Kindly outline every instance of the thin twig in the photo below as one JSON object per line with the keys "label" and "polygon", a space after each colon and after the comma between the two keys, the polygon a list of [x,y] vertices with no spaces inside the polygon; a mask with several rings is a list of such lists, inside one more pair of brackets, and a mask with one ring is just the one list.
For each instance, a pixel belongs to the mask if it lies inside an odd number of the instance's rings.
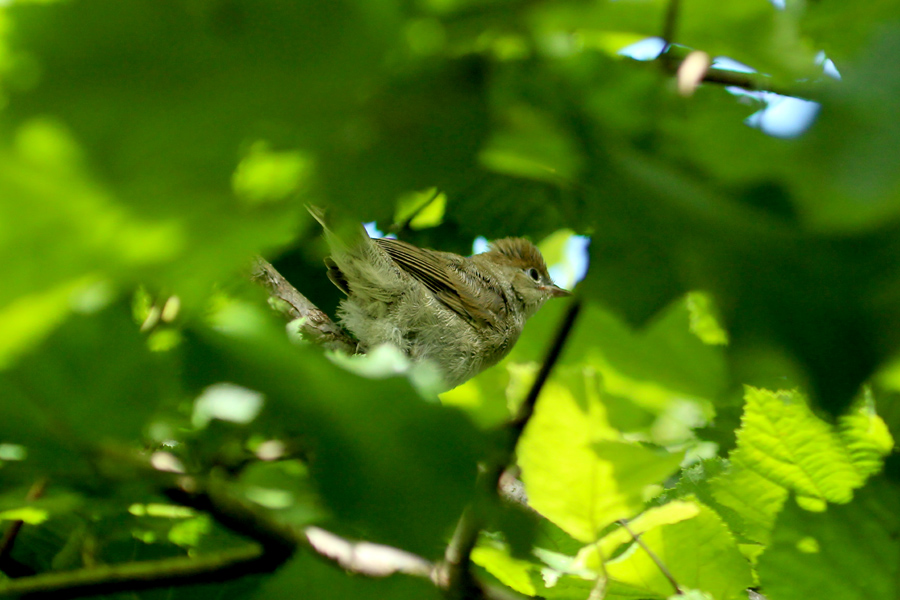
{"label": "thin twig", "polygon": [[598,538],[594,543],[599,561],[599,573],[596,581],[588,597],[588,600],[604,600],[608,591],[609,577],[606,565],[606,558],[603,553]]}
{"label": "thin twig", "polygon": [[629,527],[626,520],[622,519],[617,522],[632,536],[632,539],[644,550],[674,588],[676,594],[683,594],[682,590],[674,577],[665,565],[653,551],[641,540],[639,535],[635,534]]}
{"label": "thin twig", "polygon": [[[774,84],[771,77],[760,73],[747,73],[713,67],[708,69],[701,82],[739,88],[751,91],[770,92],[782,95],[814,100],[819,99],[825,94],[828,88],[826,80],[815,80],[799,82],[792,82],[789,87],[782,87]],[[666,55],[670,59],[660,59],[667,73],[675,75],[686,56],[678,56],[671,50]],[[658,61],[644,61],[622,56],[621,60],[626,61],[639,68],[658,68]]]}
{"label": "thin twig", "polygon": [[444,570],[441,574],[438,583],[441,587],[446,587],[450,600],[467,600],[482,597],[483,593],[480,586],[471,573],[471,554],[477,542],[478,537],[483,524],[483,517],[474,505],[467,507],[458,521],[457,526],[445,552],[445,559]]}
{"label": "thin twig", "polygon": [[293,286],[267,261],[260,257],[256,257],[251,277],[255,281],[267,289],[270,295],[282,302],[284,311],[290,319],[297,320],[301,332],[305,338],[327,349],[341,351],[351,354],[357,353],[357,344],[349,334]]}
{"label": "thin twig", "polygon": [[666,43],[662,50],[659,57],[666,63],[672,60],[669,50],[675,42],[675,38],[680,8],[680,0],[669,0],[663,25],[662,38]]}
{"label": "thin twig", "polygon": [[224,526],[261,544],[271,560],[284,562],[297,548],[304,547],[314,550],[319,556],[352,572],[373,577],[381,577],[398,573],[430,578],[434,567],[431,562],[419,556],[393,547],[362,541],[350,541],[318,527],[296,527],[273,518],[268,511],[236,497],[229,492],[223,482],[216,482],[211,478],[202,489],[194,478],[182,478],[180,486],[164,490],[167,496],[180,504],[204,511]]}
{"label": "thin twig", "polygon": [[281,564],[287,560],[304,540],[302,530],[287,525],[271,517],[268,512],[230,493],[225,482],[212,477],[202,479],[181,475],[177,480],[177,484],[162,490],[167,497],[176,503],[205,512],[215,519],[221,525],[260,544],[265,552],[273,563]]}
{"label": "thin twig", "polygon": [[253,573],[270,572],[271,566],[259,544],[251,544],[246,546],[197,557],[182,557],[108,565],[100,565],[90,568],[67,571],[46,573],[0,583],[0,598],[14,598],[27,595],[28,599],[37,598],[59,600],[168,586],[227,581]]}
{"label": "thin twig", "polygon": [[[16,520],[11,523],[0,540],[0,570],[9,577],[13,578],[22,577],[33,574],[31,570],[11,557],[12,550],[16,539],[24,524],[24,520]],[[46,488],[47,482],[47,478],[40,478],[31,486],[25,497],[26,502],[37,500],[42,496]]]}
{"label": "thin twig", "polygon": [[424,202],[420,205],[405,219],[400,223],[395,224],[387,230],[387,232],[396,235],[398,235],[405,231],[410,226],[411,222],[435,201],[441,195],[441,191],[436,187],[433,194]]}
{"label": "thin twig", "polygon": [[45,573],[22,578],[0,585],[0,597],[16,597],[27,594],[29,598],[73,598],[171,586],[229,581],[251,574],[272,572],[290,558],[303,538],[302,532],[295,532],[228,494],[223,485],[212,478],[202,481],[194,477],[162,473],[154,469],[142,458],[134,458],[117,455],[126,466],[147,471],[148,478],[160,480],[163,492],[182,505],[205,511],[222,525],[253,540],[252,544],[207,555],[178,557],[152,561],[142,561],[111,565],[98,565],[70,571]]}
{"label": "thin twig", "polygon": [[[494,458],[479,478],[482,484],[482,503],[495,502],[499,496],[499,488],[501,476],[513,459],[518,442],[534,410],[537,400],[553,369],[560,357],[566,341],[570,335],[581,306],[580,300],[575,300],[568,308],[553,340],[539,372],[515,418],[505,426],[507,436],[505,445]],[[446,586],[450,598],[469,600],[484,596],[484,591],[478,584],[471,572],[471,555],[485,520],[482,504],[476,502],[463,513],[445,553],[446,571]]]}
{"label": "thin twig", "polygon": [[[569,305],[539,372],[525,400],[520,407],[516,416],[507,426],[510,433],[510,438],[507,443],[507,458],[511,459],[523,431],[532,415],[539,396],[552,370],[560,357],[566,341],[570,335],[575,322],[581,308],[581,300],[575,300]],[[498,481],[502,470],[496,475]],[[504,470],[507,465],[503,465]]]}
{"label": "thin twig", "polygon": [[156,471],[143,458],[116,455],[125,471],[146,471],[147,479],[158,481],[161,492],[175,502],[207,513],[220,524],[253,541],[245,546],[211,554],[96,566],[71,571],[40,574],[0,583],[0,598],[17,597],[65,599],[180,585],[223,582],[253,574],[273,572],[301,548],[311,549],[320,559],[344,570],[371,577],[381,577],[396,573],[434,579],[432,563],[421,557],[399,549],[372,543],[350,541],[316,527],[296,527],[274,518],[268,511],[233,494],[226,481],[215,477],[202,478]]}
{"label": "thin twig", "polygon": [[310,526],[304,530],[305,537],[311,547],[321,556],[335,562],[343,568],[354,573],[374,577],[383,577],[397,573],[402,573],[419,577],[432,578],[434,571],[434,564],[422,557],[397,548],[365,541],[350,541],[321,528]]}

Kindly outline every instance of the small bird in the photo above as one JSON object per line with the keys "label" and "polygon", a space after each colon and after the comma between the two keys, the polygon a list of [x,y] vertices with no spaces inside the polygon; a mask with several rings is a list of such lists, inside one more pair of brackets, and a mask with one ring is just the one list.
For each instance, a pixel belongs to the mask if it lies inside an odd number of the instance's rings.
{"label": "small bird", "polygon": [[[523,238],[507,238],[495,241],[486,252],[469,257],[417,247],[396,239],[371,239],[360,226],[351,240],[346,241],[324,227],[332,256],[326,258],[329,279],[347,295],[338,308],[338,315],[343,325],[356,336],[364,350],[385,343],[393,344],[415,361],[431,361],[441,371],[447,389],[455,387],[496,363],[509,353],[521,334],[525,323],[550,298],[571,295],[552,282],[542,255],[535,245]],[[311,210],[316,218],[324,224],[321,214]]]}

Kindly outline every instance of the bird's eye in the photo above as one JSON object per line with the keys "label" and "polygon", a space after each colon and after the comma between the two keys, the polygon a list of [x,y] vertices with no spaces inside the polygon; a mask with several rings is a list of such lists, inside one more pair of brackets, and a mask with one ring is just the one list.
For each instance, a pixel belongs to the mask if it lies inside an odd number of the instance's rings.
{"label": "bird's eye", "polygon": [[526,273],[529,277],[535,281],[539,281],[540,277],[540,275],[536,268],[531,268],[527,269]]}

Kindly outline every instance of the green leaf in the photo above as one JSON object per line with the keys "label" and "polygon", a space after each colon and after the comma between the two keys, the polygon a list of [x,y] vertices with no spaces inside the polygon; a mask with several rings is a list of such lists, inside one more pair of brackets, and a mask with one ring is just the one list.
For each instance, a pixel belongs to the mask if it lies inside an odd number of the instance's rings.
{"label": "green leaf", "polygon": [[692,292],[687,295],[686,302],[690,317],[690,330],[705,343],[713,345],[724,345],[728,343],[728,334],[720,325],[709,295],[699,292]]}
{"label": "green leaf", "polygon": [[507,551],[500,547],[481,545],[473,550],[471,558],[474,563],[484,568],[505,585],[518,592],[530,596],[535,596],[537,592],[531,576],[534,566],[531,562],[512,558]]}
{"label": "green leaf", "polygon": [[681,591],[683,592],[670,597],[669,600],[713,600],[713,596],[710,594],[700,590],[689,589]]}
{"label": "green leaf", "polygon": [[[792,79],[808,76],[815,71],[814,60],[815,51],[807,39],[800,35],[797,24],[799,11],[780,9],[769,3],[752,0],[737,0],[724,7],[711,0],[701,0],[681,5],[676,18],[678,19],[677,38],[672,41],[705,51],[712,56],[728,56],[763,72]],[[722,35],[722,31],[729,31],[730,35]]]}
{"label": "green leaf", "polygon": [[[616,316],[591,302],[581,311],[572,336],[568,341],[561,362],[568,365],[589,366],[602,376],[604,388],[612,394],[629,398],[637,404],[655,413],[664,410],[677,398],[691,397],[710,400],[717,397],[725,388],[728,378],[724,355],[721,349],[704,343],[690,331],[688,310],[685,301],[678,301],[641,329],[634,330]],[[520,342],[511,353],[509,360],[522,362],[542,359],[546,344],[558,324],[564,304],[547,305],[531,320]]]}
{"label": "green leaf", "polygon": [[177,391],[169,357],[150,351],[130,316],[130,311],[120,303],[94,315],[76,315],[60,328],[40,347],[19,361],[16,367],[0,373],[0,392],[7,400],[0,404],[0,430],[5,441],[23,444],[28,450],[29,460],[34,459],[44,468],[63,468],[85,448],[108,441],[138,442],[158,405]]}
{"label": "green leaf", "polygon": [[407,225],[414,230],[431,228],[440,225],[443,219],[446,208],[447,196],[434,187],[424,191],[405,194],[398,199],[393,221],[395,225]]}
{"label": "green leaf", "polygon": [[[550,553],[545,551],[537,552],[543,562],[532,559],[526,560],[511,557],[507,548],[503,545],[496,543],[480,543],[471,556],[474,562],[503,584],[520,593],[541,598],[560,600],[584,600],[601,587],[600,579],[582,568],[578,574],[571,573],[571,564],[562,565],[561,561],[572,562],[566,558],[554,560],[550,559]],[[605,597],[611,600],[648,598],[647,591],[615,581],[605,581]]]}
{"label": "green leaf", "polygon": [[872,38],[886,22],[895,21],[900,14],[897,5],[890,0],[877,0],[856,6],[833,0],[829,0],[806,6],[801,24],[804,32],[811,36],[818,46],[822,47],[829,57],[842,64],[866,49]]}
{"label": "green leaf", "polygon": [[405,378],[366,379],[345,371],[325,358],[317,348],[291,346],[278,328],[263,324],[256,331],[236,331],[227,336],[203,330],[189,337],[186,360],[191,388],[199,390],[217,381],[228,381],[264,394],[265,405],[257,421],[276,437],[301,440],[313,457],[310,473],[331,514],[369,538],[430,556],[439,554],[441,543],[468,501],[475,484],[476,462],[482,456],[484,440],[464,416],[454,409],[423,401]]}
{"label": "green leaf", "polygon": [[730,470],[710,483],[712,493],[717,502],[734,512],[741,521],[731,518],[729,523],[742,528],[736,531],[746,539],[763,544],[768,543],[770,533],[776,518],[788,495],[789,491],[749,468],[734,465]]}
{"label": "green leaf", "polygon": [[[862,485],[864,479],[855,469],[850,452],[828,424],[814,416],[800,393],[783,391],[777,392],[748,388],[742,427],[738,435],[738,450],[732,458],[734,464],[750,468],[771,480],[802,495],[834,502],[848,502],[852,496],[852,489]],[[870,437],[868,431],[857,430],[857,437]]]}
{"label": "green leaf", "polygon": [[857,493],[853,501],[845,505],[829,506],[826,512],[808,512],[790,501],[780,515],[772,535],[772,542],[759,561],[760,582],[767,596],[773,600],[786,600],[825,597],[835,600],[886,600],[896,598],[898,593],[898,565],[900,561],[900,503],[900,492],[895,485],[882,479],[875,479]]}
{"label": "green leaf", "polygon": [[[466,412],[480,426],[485,428],[499,426],[509,420],[512,415],[509,405],[510,371],[514,371],[515,364],[506,364],[506,370],[502,366],[489,369],[459,386],[440,395],[441,401],[444,405],[454,406]],[[516,402],[520,402],[524,396],[515,397]]]}
{"label": "green leaf", "polygon": [[619,526],[605,536],[595,544],[584,547],[579,553],[578,562],[595,571],[601,570],[600,556],[605,556],[604,560],[614,555],[618,548],[633,541],[633,536],[640,536],[645,532],[661,526],[673,524],[696,517],[700,512],[700,507],[695,501],[673,501],[660,506],[651,508],[632,519],[628,521],[628,528]]}
{"label": "green leaf", "polygon": [[731,468],[711,483],[712,495],[722,504],[736,511],[744,522],[743,534],[750,539],[764,543],[789,490],[794,490],[802,497],[819,501],[848,502],[852,497],[853,490],[863,484],[867,476],[880,468],[884,456],[892,446],[883,422],[872,413],[870,404],[863,403],[852,413],[842,418],[837,429],[812,414],[802,395],[795,391],[772,392],[748,387],[745,394],[746,404],[736,450],[730,456]]}
{"label": "green leaf", "polygon": [[89,281],[76,279],[45,291],[24,295],[6,305],[0,311],[0,328],[7,333],[0,341],[0,368],[8,366],[22,353],[33,347],[65,320],[71,310],[73,297],[89,285]]}
{"label": "green leaf", "polygon": [[694,497],[705,505],[715,510],[728,526],[732,533],[740,536],[746,527],[742,515],[728,506],[720,503],[714,495],[714,488],[712,483],[722,476],[728,469],[728,462],[720,457],[703,460],[683,469],[678,482],[675,487],[667,490],[653,501],[662,506],[674,499],[680,499]]}
{"label": "green leaf", "polygon": [[581,387],[571,389],[552,382],[547,384],[517,448],[518,461],[531,506],[575,538],[585,541],[593,541],[600,530],[615,520],[632,516],[642,504],[644,490],[648,485],[659,483],[676,469],[682,458],[682,453],[665,454],[635,444],[614,440],[615,433],[606,422],[604,408],[599,397],[596,380]]}
{"label": "green leaf", "polygon": [[[843,232],[875,232],[896,219],[900,213],[900,178],[890,165],[883,151],[900,135],[900,125],[896,120],[900,112],[900,105],[884,98],[893,98],[900,90],[900,75],[883,69],[883,60],[896,60],[900,55],[900,28],[896,25],[875,31],[858,57],[840,66],[850,76],[839,85],[827,88],[827,93],[822,99],[822,115],[817,125],[804,140],[797,157],[798,162],[790,167],[790,179],[797,205],[809,226],[822,231]],[[816,181],[815,174],[837,173],[825,186]]]}
{"label": "green leaf", "polygon": [[[23,57],[40,77],[10,91],[3,119],[1,187],[8,201],[0,205],[1,220],[19,223],[18,229],[0,232],[0,254],[26,251],[31,258],[8,272],[7,293],[34,293],[104,276],[128,283],[139,281],[179,294],[188,305],[198,306],[213,284],[244,268],[252,253],[289,243],[306,217],[301,204],[286,197],[309,190],[308,181],[328,131],[345,120],[354,90],[387,46],[396,16],[390,3],[368,4],[324,2],[302,8],[285,1],[253,7],[240,2],[196,8],[182,1],[165,8],[147,0],[125,4],[103,0],[97,3],[16,4],[3,12],[11,23],[10,52]],[[272,149],[265,155],[240,150],[258,140]],[[74,20],[82,24],[77,35],[63,38],[59,32]],[[325,71],[331,86],[314,85]],[[241,200],[236,200],[232,186],[233,175]],[[319,52],[324,42],[335,52]],[[301,29],[316,35],[296,36]],[[239,168],[241,154],[249,156]]]}
{"label": "green leaf", "polygon": [[257,142],[251,146],[247,154],[238,165],[232,177],[232,184],[236,195],[246,200],[250,204],[259,204],[281,200],[293,194],[300,194],[310,186],[310,180],[313,169],[311,158],[300,151],[272,151],[265,142]]}
{"label": "green leaf", "polygon": [[503,107],[503,126],[497,130],[478,156],[484,168],[498,173],[553,183],[576,178],[583,165],[583,161],[575,144],[552,120],[548,115],[542,114],[525,105]]}
{"label": "green leaf", "polygon": [[864,479],[879,472],[882,468],[885,457],[894,449],[894,440],[882,418],[875,413],[875,404],[870,392],[868,390],[864,396],[851,411],[839,418],[837,426],[837,432],[842,442],[849,451],[853,466]]}
{"label": "green leaf", "polygon": [[295,525],[307,525],[324,519],[327,513],[317,492],[305,464],[296,460],[254,462],[241,471],[238,487],[245,497],[259,505],[277,512],[279,517]]}
{"label": "green leaf", "polygon": [[0,290],[0,323],[8,333],[0,344],[0,364],[7,364],[23,351],[35,345],[63,321],[73,309],[94,310],[116,293],[118,276],[128,280],[132,271],[148,269],[173,258],[184,246],[184,233],[178,225],[142,218],[114,199],[107,188],[88,171],[83,150],[67,128],[55,119],[43,117],[30,120],[16,128],[13,135],[0,140],[0,194],[4,199],[0,204],[0,221],[16,225],[0,227],[0,258],[6,265]]}
{"label": "green leaf", "polygon": [[[741,554],[733,537],[716,513],[707,507],[698,504],[699,513],[692,518],[648,530],[641,536],[642,540],[671,573],[680,586],[702,590],[718,600],[735,598],[744,593],[744,589],[752,584],[750,565]],[[672,593],[672,586],[643,548],[636,543],[629,550],[606,564],[607,572],[612,579],[637,587],[651,593],[667,596]]]}

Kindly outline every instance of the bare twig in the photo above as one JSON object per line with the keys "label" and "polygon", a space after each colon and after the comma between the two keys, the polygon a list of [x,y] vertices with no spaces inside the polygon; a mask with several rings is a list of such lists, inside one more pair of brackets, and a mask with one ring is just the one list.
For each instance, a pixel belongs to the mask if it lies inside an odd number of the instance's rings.
{"label": "bare twig", "polygon": [[[11,523],[0,539],[0,570],[10,578],[22,577],[33,574],[31,570],[13,559],[11,555],[15,541],[24,524],[23,520],[16,520]],[[46,488],[47,482],[46,478],[40,478],[31,486],[24,499],[29,502],[39,499],[43,494]]]}
{"label": "bare twig", "polygon": [[270,564],[259,544],[251,544],[243,547],[197,557],[183,557],[109,565],[100,565],[90,568],[68,571],[46,573],[0,583],[0,598],[18,597],[39,598],[58,600],[169,586],[232,580],[249,574],[270,571]]}
{"label": "bare twig", "polygon": [[284,303],[284,311],[291,319],[298,320],[300,330],[304,337],[327,349],[338,350],[351,354],[357,353],[357,344],[347,332],[333,321],[293,286],[265,259],[256,257],[252,273],[252,279],[267,289],[272,296]]}
{"label": "bare twig", "polygon": [[676,594],[682,594],[683,592],[676,580],[666,566],[652,550],[641,540],[639,535],[635,534],[629,527],[626,520],[622,519],[617,522],[633,537],[631,538],[645,551],[661,572],[674,588]]}
{"label": "bare twig", "polygon": [[[539,372],[515,418],[505,426],[507,437],[505,445],[480,476],[483,486],[481,502],[494,502],[499,496],[499,485],[503,473],[513,459],[518,442],[533,412],[539,396],[561,354],[566,341],[570,335],[581,306],[580,300],[575,300],[569,307],[557,331]],[[477,503],[464,511],[445,553],[446,570],[445,577],[449,596],[454,599],[469,600],[485,596],[484,592],[471,573],[471,555],[485,520],[481,506]]]}
{"label": "bare twig", "polygon": [[[793,81],[788,84],[777,84],[770,75],[756,72],[744,72],[718,68],[714,66],[707,69],[701,82],[741,88],[750,91],[770,92],[782,95],[803,98],[811,100],[822,99],[835,81],[828,77],[824,77],[799,81]],[[660,62],[668,73],[675,75],[685,60],[694,50],[678,47],[671,47],[660,57],[659,61],[643,61],[627,58],[623,59],[631,61],[636,66],[642,66],[646,68],[655,68]]]}
{"label": "bare twig", "polygon": [[672,57],[669,52],[670,49],[675,42],[675,38],[678,21],[680,5],[680,0],[669,0],[663,25],[662,38],[665,42],[665,45],[659,56],[667,66],[671,66]]}
{"label": "bare twig", "polygon": [[[272,572],[284,562],[292,553],[273,551],[272,547],[257,543],[252,543],[245,546],[211,554],[98,566],[70,571],[40,574],[0,584],[0,598],[25,596],[31,598],[64,599],[172,586],[230,581],[247,575]],[[396,573],[428,578],[432,577],[433,565],[426,559],[399,549],[367,542],[352,542],[317,527],[310,527],[298,531],[299,539],[291,533],[282,541],[287,549],[288,543],[295,541],[314,550],[320,557],[348,571],[372,577],[382,577]],[[279,537],[268,523],[262,530],[254,533],[271,542]],[[232,506],[220,510],[229,515],[226,519],[230,522],[240,516]],[[260,519],[253,517],[248,520],[259,526]],[[242,523],[241,529],[245,534],[250,527]]]}
{"label": "bare twig", "polygon": [[[748,73],[712,67],[704,75],[702,82],[740,88],[750,91],[770,92],[782,95],[814,100],[822,98],[827,92],[828,86],[827,79],[793,82],[787,87],[782,87],[774,84],[771,77],[760,73]],[[667,72],[675,75],[686,56],[679,56],[675,59],[674,49],[664,56],[671,56],[671,59],[660,59]],[[643,61],[623,56],[622,60],[629,61],[636,67],[647,68],[658,68],[658,63],[654,61]]]}
{"label": "bare twig", "polygon": [[117,455],[129,469],[147,471],[148,478],[159,480],[163,492],[181,504],[207,512],[224,526],[253,540],[251,544],[207,555],[178,557],[152,561],[142,561],[111,565],[96,565],[71,571],[44,573],[0,584],[0,597],[16,597],[27,594],[29,598],[73,598],[178,585],[228,581],[251,574],[271,572],[290,558],[303,538],[302,532],[295,532],[229,495],[221,484],[212,479],[202,481],[193,477],[164,473],[154,470],[144,459]]}
{"label": "bare twig", "polygon": [[441,196],[441,191],[437,188],[435,188],[433,193],[427,200],[423,202],[407,217],[401,222],[395,224],[387,230],[389,233],[398,235],[408,229],[413,220],[417,217],[435,201]]}
{"label": "bare twig", "polygon": [[304,532],[309,545],[321,556],[332,560],[348,571],[373,577],[382,577],[398,573],[422,577],[431,578],[434,571],[433,563],[417,555],[392,547],[364,541],[350,541],[325,530],[312,526],[306,528]]}
{"label": "bare twig", "polygon": [[424,558],[399,549],[367,542],[353,542],[316,527],[296,527],[273,518],[269,512],[232,494],[225,480],[161,473],[151,469],[145,461],[123,458],[129,468],[146,469],[148,477],[159,481],[161,491],[172,500],[182,505],[206,512],[222,525],[252,540],[248,545],[211,554],[98,566],[70,571],[35,575],[0,584],[0,598],[17,597],[64,599],[170,586],[230,581],[251,574],[272,572],[290,558],[299,548],[307,548],[329,563],[351,572],[373,577],[380,577],[398,573],[433,579],[433,564]]}
{"label": "bare twig", "polygon": [[[506,446],[507,458],[511,460],[522,433],[532,415],[539,396],[560,356],[573,327],[581,308],[581,300],[575,300],[568,308],[565,314],[539,372],[525,400],[519,408],[518,414],[508,425],[510,436]],[[503,469],[497,475],[496,483],[498,482]],[[501,467],[505,469],[506,463]]]}
{"label": "bare twig", "polygon": [[483,591],[471,572],[471,554],[477,542],[478,537],[483,524],[483,518],[476,506],[468,506],[460,518],[457,527],[445,552],[445,561],[444,568],[440,576],[439,584],[447,588],[449,599],[454,600],[463,600],[476,599],[484,596]]}
{"label": "bare twig", "polygon": [[270,560],[277,566],[287,560],[304,540],[302,530],[292,527],[272,518],[269,513],[248,502],[241,499],[230,493],[225,482],[212,477],[203,480],[188,476],[178,476],[175,485],[162,489],[165,495],[175,502],[207,513],[223,526],[260,544]]}

